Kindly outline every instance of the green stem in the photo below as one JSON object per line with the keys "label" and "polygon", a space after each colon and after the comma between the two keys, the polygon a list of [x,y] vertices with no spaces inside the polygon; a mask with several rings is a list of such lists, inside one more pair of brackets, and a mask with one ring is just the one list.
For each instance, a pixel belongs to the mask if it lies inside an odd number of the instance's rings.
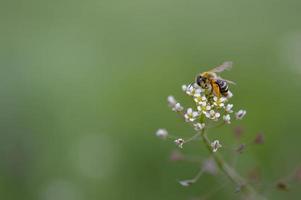
{"label": "green stem", "polygon": [[247,181],[236,172],[233,168],[229,166],[219,154],[212,151],[211,143],[205,132],[204,128],[201,133],[202,140],[209,151],[213,157],[218,166],[220,170],[224,172],[227,176],[235,185],[239,187],[240,190],[243,194],[246,200],[266,200],[266,198],[258,194],[255,190],[251,185],[247,183]]}

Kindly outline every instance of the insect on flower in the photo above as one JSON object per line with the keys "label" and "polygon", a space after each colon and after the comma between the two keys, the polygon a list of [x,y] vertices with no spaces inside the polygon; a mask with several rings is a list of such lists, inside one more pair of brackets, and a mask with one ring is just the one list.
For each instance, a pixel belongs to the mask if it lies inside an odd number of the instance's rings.
{"label": "insect on flower", "polygon": [[197,85],[204,89],[208,89],[211,88],[211,92],[214,93],[215,96],[219,97],[221,96],[228,97],[228,85],[227,83],[235,84],[235,83],[229,80],[224,79],[217,75],[217,73],[223,72],[225,70],[229,70],[232,66],[232,62],[227,61],[229,62],[224,62],[223,64],[208,71],[201,73],[197,76],[195,81]]}
{"label": "insect on flower", "polygon": [[[196,78],[194,83],[187,85],[182,85],[182,89],[185,94],[188,95],[194,104],[188,108],[181,104],[172,96],[168,96],[167,100],[168,104],[172,111],[175,111],[189,125],[194,129],[194,134],[184,139],[181,137],[171,135],[164,129],[159,129],[156,133],[157,137],[164,139],[172,140],[176,146],[182,149],[184,144],[187,145],[191,142],[201,140],[210,153],[210,157],[203,162],[201,169],[198,165],[199,170],[197,174],[191,179],[180,180],[179,183],[183,186],[187,187],[195,183],[199,180],[203,173],[208,173],[215,176],[220,171],[226,174],[237,186],[237,192],[244,192],[245,187],[246,197],[242,199],[265,200],[248,184],[246,180],[237,173],[234,168],[227,164],[220,154],[215,154],[222,146],[219,140],[212,140],[208,137],[207,130],[230,124],[233,118],[242,119],[246,114],[246,110],[240,110],[236,113],[231,109],[235,106],[229,102],[233,95],[228,87],[228,83],[234,83],[234,82],[226,80],[216,74],[231,68],[232,64],[231,62],[224,62],[223,64],[211,70],[199,74]],[[173,161],[187,161],[199,164],[200,160],[199,158],[195,159],[195,157],[187,156],[178,151],[172,153],[170,159]],[[234,149],[232,149],[238,153],[242,153],[245,148],[245,144],[242,144]],[[254,143],[261,144],[264,138],[259,136],[255,139]],[[237,139],[241,134],[241,130],[236,129]],[[277,187],[282,189],[287,187],[283,184],[278,184]]]}

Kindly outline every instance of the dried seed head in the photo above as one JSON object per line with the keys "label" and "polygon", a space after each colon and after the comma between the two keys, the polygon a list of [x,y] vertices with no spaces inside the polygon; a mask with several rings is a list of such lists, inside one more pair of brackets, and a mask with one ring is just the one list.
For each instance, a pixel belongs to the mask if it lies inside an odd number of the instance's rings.
{"label": "dried seed head", "polygon": [[250,181],[251,182],[256,183],[260,182],[261,177],[260,168],[258,167],[256,167],[252,169],[248,172],[248,177]]}
{"label": "dried seed head", "polygon": [[243,153],[244,150],[246,145],[245,144],[241,144],[236,148],[236,152],[241,153]]}
{"label": "dried seed head", "polygon": [[216,175],[218,171],[215,161],[211,158],[210,159],[206,159],[202,164],[202,167],[203,171],[208,173],[212,175]]}
{"label": "dried seed head", "polygon": [[276,184],[276,188],[281,191],[288,191],[289,189],[288,184],[287,183],[282,181],[278,181]]}
{"label": "dried seed head", "polygon": [[174,150],[174,152],[173,150],[170,156],[170,160],[173,161],[179,161],[183,160],[185,156],[179,151],[178,150]]}
{"label": "dried seed head", "polygon": [[234,136],[237,138],[235,139],[240,139],[242,135],[244,130],[243,129],[241,126],[238,126],[234,128]]}
{"label": "dried seed head", "polygon": [[264,137],[263,133],[258,133],[255,138],[254,141],[255,144],[263,144],[264,142]]}
{"label": "dried seed head", "polygon": [[300,181],[301,181],[301,166],[296,170],[296,174],[295,175],[297,180]]}

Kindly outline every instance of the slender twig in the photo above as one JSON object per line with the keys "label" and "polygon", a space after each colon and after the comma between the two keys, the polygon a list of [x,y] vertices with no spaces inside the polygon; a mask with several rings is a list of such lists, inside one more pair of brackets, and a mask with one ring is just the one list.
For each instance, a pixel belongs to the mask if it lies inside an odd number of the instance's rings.
{"label": "slender twig", "polygon": [[204,128],[201,132],[201,136],[205,145],[217,164],[217,165],[221,171],[225,173],[230,180],[239,188],[243,195],[249,200],[266,200],[266,198],[257,193],[251,185],[249,185],[247,181],[243,178],[231,167],[230,167],[218,153],[213,153],[211,146],[211,143],[205,131],[205,129]]}

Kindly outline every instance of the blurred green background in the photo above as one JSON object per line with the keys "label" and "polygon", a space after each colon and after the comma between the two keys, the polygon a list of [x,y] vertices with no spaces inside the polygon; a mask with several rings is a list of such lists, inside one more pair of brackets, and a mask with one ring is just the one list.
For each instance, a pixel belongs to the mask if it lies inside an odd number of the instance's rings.
{"label": "blurred green background", "polygon": [[[175,135],[186,137],[192,133],[189,127],[170,111],[166,104],[166,97],[171,94],[188,105],[190,100],[181,92],[181,85],[192,81],[197,73],[231,59],[234,63],[233,71],[224,73],[223,77],[236,81],[238,85],[231,87],[235,109],[244,108],[248,113],[246,118],[239,123],[235,122],[230,126],[212,132],[210,137],[219,139],[226,146],[230,147],[235,143],[230,131],[239,124],[244,127],[245,133],[243,141],[250,141],[260,131],[265,134],[266,144],[248,148],[238,159],[237,169],[243,176],[255,167],[260,168],[263,192],[271,199],[301,199],[300,183],[291,183],[289,192],[280,192],[273,188],[274,182],[292,173],[301,162],[300,156],[301,66],[301,1],[293,0],[284,1],[270,0],[238,1],[155,0],[149,1],[133,0],[123,1],[93,0],[81,1],[55,0],[51,1],[37,0],[2,0],[0,4],[0,66],[0,115],[1,119],[0,146],[0,199],[11,199],[36,200],[157,199],[193,199],[226,184],[224,188],[213,193],[212,199],[237,199],[238,195],[234,193],[235,186],[222,177],[202,176],[198,183],[187,188],[179,186],[178,180],[190,178],[198,171],[198,165],[189,163],[173,163],[169,161],[170,152],[175,148],[174,144],[158,140],[154,134],[157,128],[166,128]],[[183,153],[207,156],[205,148],[197,142],[184,148]],[[223,155],[230,157],[225,149]]]}

